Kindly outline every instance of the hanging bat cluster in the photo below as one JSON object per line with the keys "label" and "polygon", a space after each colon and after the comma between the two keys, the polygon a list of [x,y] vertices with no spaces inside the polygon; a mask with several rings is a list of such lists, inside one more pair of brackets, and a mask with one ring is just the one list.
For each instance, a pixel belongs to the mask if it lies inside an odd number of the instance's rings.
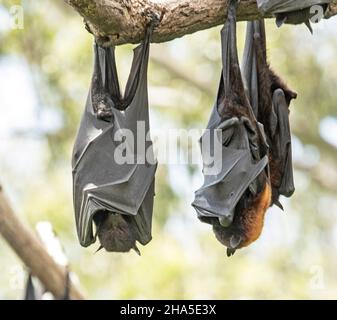
{"label": "hanging bat cluster", "polygon": [[[230,0],[227,19],[221,33],[223,68],[217,97],[207,129],[211,131],[220,130],[220,137],[222,145],[222,166],[221,173],[213,176],[204,175],[204,184],[195,194],[195,199],[192,204],[195,208],[201,221],[211,224],[217,240],[227,247],[227,256],[233,255],[237,249],[245,247],[255,241],[261,234],[266,211],[271,205],[275,204],[282,208],[279,199],[280,194],[288,197],[292,195],[294,191],[289,120],[289,104],[296,96],[270,68],[267,62],[266,51],[266,40],[263,20],[248,22],[246,42],[244,53],[242,75],[240,69],[237,51],[236,36],[236,12],[238,1]],[[206,138],[202,136],[201,143]],[[213,147],[209,145],[208,150]]]}
{"label": "hanging bat cluster", "polygon": [[[236,250],[247,246],[259,238],[263,228],[265,214],[268,208],[275,205],[283,209],[279,200],[280,196],[290,197],[294,191],[289,110],[291,101],[297,96],[270,67],[267,61],[265,28],[263,20],[248,22],[242,69],[239,64],[236,39],[236,12],[239,0],[229,0],[227,19],[221,32],[222,58],[222,71],[216,100],[207,127],[207,132],[201,138],[201,149],[204,162],[204,184],[195,194],[193,205],[201,221],[210,224],[218,241],[227,247],[227,256],[233,255]],[[74,147],[72,160],[74,205],[77,231],[80,244],[86,247],[99,240],[101,248],[111,252],[127,252],[133,249],[140,255],[137,243],[145,245],[151,240],[151,231],[154,195],[154,179],[157,165],[152,152],[152,142],[147,139],[145,143],[146,156],[136,146],[124,141],[136,156],[141,155],[145,162],[119,163],[114,155],[120,146],[115,140],[120,130],[129,129],[137,138],[137,121],[145,122],[145,131],[149,133],[149,117],[147,91],[147,70],[150,41],[154,23],[150,23],[143,41],[135,50],[131,70],[123,98],[120,91],[115,60],[114,47],[94,46],[95,62],[91,87]],[[277,24],[288,23],[296,24],[304,22],[311,29],[309,20],[312,16],[311,6],[317,4],[325,11],[330,0],[293,1],[256,0],[261,13],[274,13],[277,19]],[[209,153],[215,154],[215,141],[220,145],[220,165],[216,173],[210,174],[208,167]]]}
{"label": "hanging bat cluster", "polygon": [[[95,44],[95,61],[93,78],[86,105],[74,147],[72,160],[74,205],[77,230],[80,244],[86,247],[95,242],[98,236],[100,243],[100,249],[104,247],[106,251],[127,252],[133,249],[140,255],[137,242],[146,245],[151,239],[151,231],[154,191],[154,177],[157,165],[151,152],[152,142],[148,140],[144,141],[146,153],[137,149],[137,140],[134,146],[128,141],[115,139],[124,130],[129,130],[137,138],[137,124],[140,120],[145,125],[145,133],[149,132],[149,120],[147,86],[147,67],[149,55],[149,47],[153,24],[149,24],[144,41],[134,51],[133,63],[127,83],[124,97],[121,97],[115,60],[114,47],[105,48]],[[127,147],[133,156],[143,158],[144,162],[133,161],[121,164],[116,159],[116,151],[122,146]],[[95,234],[92,228],[95,224]]]}

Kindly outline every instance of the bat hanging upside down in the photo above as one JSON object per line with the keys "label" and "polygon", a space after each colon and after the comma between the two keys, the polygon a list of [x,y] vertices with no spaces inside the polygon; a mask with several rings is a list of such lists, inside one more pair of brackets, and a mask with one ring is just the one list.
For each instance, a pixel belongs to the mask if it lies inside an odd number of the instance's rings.
{"label": "bat hanging upside down", "polygon": [[[237,1],[233,0],[229,3],[227,20],[221,32],[223,69],[217,100],[207,129],[222,129],[223,161],[221,174],[214,177],[205,177],[204,185],[197,191],[193,204],[201,221],[211,224],[216,237],[221,243],[227,247],[227,256],[233,255],[236,250],[247,246],[259,238],[263,228],[265,212],[274,203],[278,204],[279,194],[291,195],[293,191],[292,177],[290,136],[288,116],[288,107],[291,99],[297,95],[287,88],[277,75],[270,70],[261,51],[265,53],[265,38],[260,42],[252,42],[260,47],[251,46],[249,52],[245,48],[245,54],[252,54],[246,59],[245,70],[245,76],[249,78],[251,86],[245,91],[237,54],[236,35],[236,17]],[[258,62],[264,66],[257,69],[253,68]],[[247,39],[254,37],[254,33],[248,32]]]}
{"label": "bat hanging upside down", "polygon": [[247,246],[260,236],[263,226],[264,215],[271,203],[271,189],[268,166],[268,147],[263,129],[256,119],[245,92],[238,59],[236,39],[236,17],[237,1],[230,1],[227,19],[221,33],[223,69],[216,103],[208,126],[208,130],[222,130],[222,170],[220,174],[215,176],[205,176],[204,185],[196,192],[193,204],[201,221],[211,224],[216,237],[221,243],[227,247],[227,256],[234,255],[235,250]]}

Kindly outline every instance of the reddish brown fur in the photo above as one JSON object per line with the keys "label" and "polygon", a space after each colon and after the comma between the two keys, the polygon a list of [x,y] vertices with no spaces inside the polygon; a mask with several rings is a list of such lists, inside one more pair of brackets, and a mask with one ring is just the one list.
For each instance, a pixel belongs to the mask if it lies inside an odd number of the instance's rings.
{"label": "reddish brown fur", "polygon": [[240,223],[245,231],[245,237],[238,248],[246,247],[247,246],[259,238],[263,228],[265,214],[271,203],[271,187],[267,182],[264,189],[260,194],[253,202],[251,206],[242,212],[239,216]]}
{"label": "reddish brown fur", "polygon": [[267,136],[267,140],[270,147],[269,159],[270,173],[270,179],[273,192],[272,199],[277,201],[279,196],[278,190],[282,181],[282,167],[280,157],[276,152],[275,148],[272,148],[275,144],[271,130],[270,119],[270,115],[272,112],[272,96],[274,91],[278,89],[282,89],[285,95],[286,100],[289,108],[291,100],[297,98],[297,93],[291,90],[287,85],[271,68],[267,60],[267,56],[265,42],[265,36],[263,33],[261,36],[254,39],[257,53],[258,79],[259,85],[259,104],[258,121],[263,124]]}
{"label": "reddish brown fur", "polygon": [[262,192],[260,192],[256,198],[249,197],[247,206],[243,205],[248,199],[242,199],[236,208],[233,223],[228,227],[222,227],[217,220],[214,220],[213,225],[213,230],[218,240],[225,246],[230,247],[230,240],[232,236],[240,237],[241,241],[237,248],[241,248],[247,246],[259,238],[263,228],[265,214],[271,203],[271,194],[272,192],[269,183],[266,183]]}

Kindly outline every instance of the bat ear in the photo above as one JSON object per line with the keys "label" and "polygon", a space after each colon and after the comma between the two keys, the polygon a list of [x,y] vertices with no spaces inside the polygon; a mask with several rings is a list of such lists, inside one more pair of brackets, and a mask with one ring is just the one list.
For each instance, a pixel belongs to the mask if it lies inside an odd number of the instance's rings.
{"label": "bat ear", "polygon": [[237,251],[235,249],[227,248],[226,255],[227,253],[227,257],[229,257],[233,255],[235,255],[233,254]]}
{"label": "bat ear", "polygon": [[276,24],[279,29],[287,20],[287,16],[280,15],[276,15]]}
{"label": "bat ear", "polygon": [[242,237],[240,236],[232,235],[230,238],[230,245],[231,249],[235,249],[239,246],[242,241]]}

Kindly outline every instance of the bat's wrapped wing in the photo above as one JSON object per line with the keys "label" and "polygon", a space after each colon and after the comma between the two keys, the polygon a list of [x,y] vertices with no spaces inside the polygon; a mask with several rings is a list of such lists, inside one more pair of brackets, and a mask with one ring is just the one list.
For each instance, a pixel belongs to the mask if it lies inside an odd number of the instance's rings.
{"label": "bat's wrapped wing", "polygon": [[270,166],[271,180],[273,191],[273,202],[279,205],[278,199],[280,194],[288,197],[292,195],[294,190],[291,143],[291,135],[289,121],[289,106],[291,99],[295,98],[296,94],[289,89],[269,67],[266,54],[266,38],[264,21],[262,20],[247,22],[246,40],[245,44],[242,69],[246,92],[254,111],[255,116],[264,126],[270,148]]}
{"label": "bat's wrapped wing", "polygon": [[[26,282],[24,295],[23,299],[26,300],[45,300],[45,296],[46,292],[49,296],[48,299],[50,299],[50,293],[44,289],[43,285],[34,277],[33,276],[31,272],[29,272]],[[70,276],[68,272],[67,271],[65,282],[65,286],[63,295],[60,300],[70,300],[69,291],[70,293]],[[52,298],[55,299],[54,295]],[[35,283],[33,282],[36,281]]]}
{"label": "bat's wrapped wing", "polygon": [[327,8],[331,0],[306,0],[302,1],[292,0],[257,0],[258,8],[263,14],[272,13],[276,16],[276,23],[278,27],[282,26],[284,23],[297,25],[303,23],[307,26],[311,33],[314,33],[310,22],[314,20],[317,22],[324,17]]}
{"label": "bat's wrapped wing", "polygon": [[[203,170],[204,178],[204,185],[195,192],[195,199],[192,204],[196,210],[200,220],[212,224],[212,219],[217,218],[224,227],[232,223],[235,212],[235,208],[247,189],[256,192],[254,182],[268,166],[268,157],[260,148],[263,143],[263,128],[258,125],[245,94],[237,56],[235,13],[230,12],[226,23],[221,32],[222,52],[222,59],[223,67],[218,94],[205,134],[201,138],[201,147],[204,166]],[[214,163],[209,164],[210,153],[214,158]],[[235,10],[232,4],[230,10]],[[220,114],[222,108],[226,108]]]}
{"label": "bat's wrapped wing", "polygon": [[[228,225],[233,222],[235,208],[240,199],[253,182],[267,166],[268,162],[267,155],[258,161],[254,161],[252,154],[252,149],[257,148],[256,135],[251,127],[250,122],[247,118],[238,118],[234,117],[223,122],[219,116],[218,121],[209,127],[205,134],[201,138],[202,151],[204,166],[204,184],[195,194],[195,199],[192,205],[195,207],[200,220],[211,223],[210,218],[220,218],[222,225]],[[209,152],[217,156],[212,164],[213,168],[208,167]],[[213,110],[213,115],[217,113],[217,105]],[[220,153],[213,149],[221,147]]]}
{"label": "bat's wrapped wing", "polygon": [[305,0],[301,1],[295,0],[257,0],[258,7],[261,12],[266,13],[278,13],[296,11],[300,10],[319,4],[327,4],[331,2],[331,0]]}
{"label": "bat's wrapped wing", "polygon": [[24,296],[24,300],[38,300],[38,298],[39,298],[37,293],[33,282],[33,278],[31,274],[32,273],[29,273],[27,279],[26,283]]}
{"label": "bat's wrapped wing", "polygon": [[93,231],[93,220],[96,213],[101,212],[108,212],[109,214],[127,216],[127,220],[135,234],[135,239],[144,245],[151,240],[151,228],[154,192],[154,177],[157,165],[152,152],[152,142],[148,136],[149,130],[149,118],[147,84],[147,68],[149,53],[149,41],[150,33],[148,30],[145,40],[134,51],[133,61],[125,92],[125,97],[121,99],[115,62],[114,48],[103,48],[95,44],[95,60],[94,73],[90,90],[73,151],[72,165],[73,169],[73,196],[77,230],[81,246],[88,246],[96,241]]}

